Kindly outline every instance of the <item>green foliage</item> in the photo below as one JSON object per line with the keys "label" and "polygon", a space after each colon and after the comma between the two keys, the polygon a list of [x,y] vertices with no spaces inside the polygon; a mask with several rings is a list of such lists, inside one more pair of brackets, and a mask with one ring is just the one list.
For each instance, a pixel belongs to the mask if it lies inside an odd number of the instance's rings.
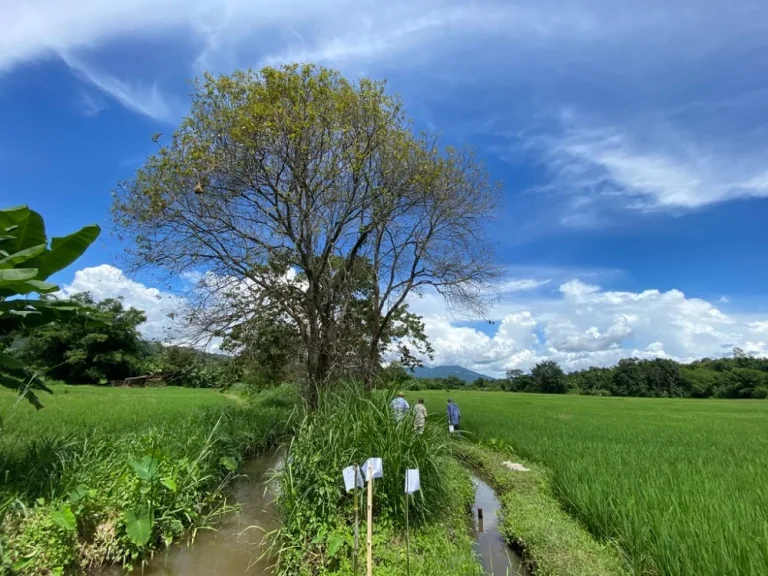
{"label": "green foliage", "polygon": [[505,445],[503,455],[498,453],[498,447],[491,450],[462,443],[457,446],[457,455],[491,482],[500,497],[503,515],[500,530],[507,540],[523,550],[527,565],[538,575],[599,576],[617,576],[627,574],[622,557],[616,547],[608,543],[598,543],[578,522],[563,511],[552,491],[546,471],[526,462],[529,472],[522,473],[508,470],[501,463],[502,459],[519,461]]}
{"label": "green foliage", "polygon": [[87,226],[69,236],[53,238],[49,247],[42,216],[25,206],[0,210],[0,385],[17,391],[38,408],[42,406],[33,390],[49,391],[37,375],[6,352],[12,342],[13,336],[21,330],[45,326],[56,320],[71,319],[87,312],[84,308],[67,302],[18,297],[33,294],[46,294],[58,291],[59,287],[46,281],[49,276],[65,268],[78,259],[100,234],[100,228],[95,225]]}
{"label": "green foliage", "polygon": [[583,394],[645,397],[740,398],[764,398],[768,382],[768,359],[750,357],[740,352],[731,358],[703,359],[684,365],[669,359],[639,360],[635,358],[623,359],[613,368],[592,368],[567,374],[568,388],[579,390]]}
{"label": "green foliage", "polygon": [[193,348],[181,346],[165,346],[155,343],[148,358],[144,363],[144,371],[158,378],[168,385],[196,388],[227,388],[243,378],[242,366],[232,358],[207,353]]}
{"label": "green foliage", "polygon": [[121,301],[117,299],[107,299],[97,303],[88,292],[74,295],[71,300],[73,304],[90,309],[89,316],[79,315],[64,321],[55,321],[47,325],[24,331],[19,334],[18,356],[30,364],[35,365],[52,377],[70,383],[96,383],[105,384],[110,381],[137,375],[142,371],[142,363],[147,349],[137,329],[146,319],[145,313],[134,308],[125,309]]}
{"label": "green foliage", "polygon": [[[12,435],[4,435],[0,441],[0,532],[3,536],[3,566],[12,574],[36,575],[57,567],[70,574],[104,563],[134,563],[179,538],[191,529],[212,524],[218,514],[227,509],[225,489],[239,470],[243,456],[274,443],[287,431],[296,396],[284,388],[264,396],[266,406],[257,395],[248,404],[209,390],[162,389],[127,389],[61,386],[44,412],[19,421]],[[11,394],[0,394],[0,405],[10,405]],[[277,406],[274,395],[285,395],[287,405]]]}
{"label": "green foliage", "polygon": [[146,545],[150,538],[152,533],[152,521],[148,511],[137,513],[133,511],[127,511],[124,516],[124,522],[126,534],[131,543],[140,548]]}
{"label": "green foliage", "polygon": [[567,389],[565,374],[556,362],[549,360],[538,363],[532,370],[531,375],[533,383],[533,391],[543,393],[564,394]]}
{"label": "green foliage", "polygon": [[[441,425],[429,423],[423,435],[416,434],[411,416],[396,423],[389,408],[392,395],[380,391],[371,396],[362,392],[360,386],[346,385],[337,391],[323,394],[317,410],[308,415],[299,427],[290,448],[286,464],[281,474],[279,505],[284,520],[277,539],[281,551],[279,568],[282,574],[298,574],[307,566],[321,566],[337,570],[339,560],[329,555],[327,539],[315,540],[320,532],[331,534],[339,530],[349,535],[353,514],[353,494],[345,494],[340,470],[354,464],[362,465],[368,457],[381,457],[384,464],[384,477],[376,482],[375,514],[377,523],[383,526],[401,527],[403,520],[403,484],[406,469],[419,467],[421,475],[421,490],[412,497],[410,508],[412,523],[418,525],[434,518],[448,507],[443,470],[448,457],[447,431]],[[350,546],[344,545],[344,555],[348,557]]]}
{"label": "green foliage", "polygon": [[[761,488],[768,469],[768,439],[764,433],[768,404],[762,402],[670,399],[615,398],[451,392],[462,411],[462,425],[479,439],[497,438],[514,447],[520,457],[544,464],[551,472],[551,487],[561,504],[597,537],[616,542],[624,551],[635,574],[647,574],[719,576],[724,574],[759,575],[768,573],[768,535],[765,531],[765,519],[768,515],[768,493]],[[428,409],[435,410],[443,407],[447,394],[423,392]],[[513,512],[513,522],[524,518]]]}

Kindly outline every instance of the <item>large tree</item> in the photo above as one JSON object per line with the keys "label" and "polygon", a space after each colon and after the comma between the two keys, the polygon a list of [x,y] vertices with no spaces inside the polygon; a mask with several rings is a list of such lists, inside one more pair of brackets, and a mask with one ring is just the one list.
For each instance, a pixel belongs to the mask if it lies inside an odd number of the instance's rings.
{"label": "large tree", "polygon": [[203,293],[192,316],[218,320],[202,323],[209,333],[223,334],[268,305],[291,319],[303,341],[312,399],[346,352],[340,321],[349,307],[358,305],[359,267],[371,269],[365,380],[370,386],[377,369],[381,342],[410,296],[431,287],[444,296],[452,307],[483,309],[490,293],[488,286],[497,273],[484,231],[495,210],[498,189],[471,151],[440,147],[435,134],[415,135],[399,100],[386,94],[383,83],[362,79],[352,84],[333,70],[295,65],[217,77],[207,76],[195,83],[191,112],[168,143],[151,156],[131,181],[123,182],[115,193],[114,212],[117,228],[130,239],[136,265],[158,267],[173,275],[194,270],[204,274],[199,288]]}

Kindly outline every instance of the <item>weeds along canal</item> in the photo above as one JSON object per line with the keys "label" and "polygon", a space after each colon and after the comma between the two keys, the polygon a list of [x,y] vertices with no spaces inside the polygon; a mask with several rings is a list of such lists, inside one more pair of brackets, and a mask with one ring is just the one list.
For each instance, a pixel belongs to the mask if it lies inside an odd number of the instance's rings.
{"label": "weeds along canal", "polygon": [[[265,556],[264,535],[280,526],[275,507],[276,488],[273,472],[280,468],[281,460],[276,451],[270,451],[246,461],[243,477],[237,480],[232,489],[232,502],[239,505],[239,511],[225,515],[216,530],[201,530],[192,543],[182,541],[155,555],[144,567],[138,566],[131,572],[135,576],[272,576],[270,567],[273,561]],[[530,576],[519,556],[509,548],[499,531],[499,517],[501,505],[492,488],[481,479],[473,475],[472,482],[475,488],[475,497],[472,509],[473,523],[474,549],[486,574],[493,576]],[[119,566],[112,566],[98,571],[96,576],[117,576],[125,573]],[[482,510],[482,522],[478,517],[478,510]]]}
{"label": "weeds along canal", "polygon": [[[505,540],[499,532],[500,514],[501,505],[493,489],[481,479],[473,475],[472,480],[475,490],[475,499],[472,509],[474,537],[475,541],[474,548],[486,573],[492,576],[529,576],[529,572],[525,567],[520,556],[510,549]],[[482,509],[482,521],[479,517],[478,511]]]}
{"label": "weeds along canal", "polygon": [[[265,534],[279,527],[279,521],[275,508],[276,487],[272,478],[274,470],[279,468],[281,460],[275,451],[270,451],[246,461],[243,472],[244,476],[236,481],[232,490],[232,502],[241,506],[239,511],[225,515],[216,530],[205,530],[198,532],[193,542],[188,545],[186,541],[180,542],[157,554],[144,567],[138,566],[131,573],[136,576],[262,576],[273,574],[270,568],[272,561],[263,556],[265,549],[263,541]],[[119,568],[115,567],[98,573],[102,576],[125,574]]]}

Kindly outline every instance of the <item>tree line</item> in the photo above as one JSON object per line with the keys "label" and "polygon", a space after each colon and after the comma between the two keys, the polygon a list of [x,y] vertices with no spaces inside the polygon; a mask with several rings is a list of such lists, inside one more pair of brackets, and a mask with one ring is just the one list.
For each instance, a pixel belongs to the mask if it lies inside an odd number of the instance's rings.
{"label": "tree line", "polygon": [[768,359],[748,356],[741,348],[735,348],[731,357],[701,359],[688,364],[683,364],[670,359],[646,359],[630,358],[622,359],[614,367],[595,367],[567,373],[553,360],[542,361],[528,372],[517,369],[507,371],[505,379],[479,379],[469,383],[455,377],[424,379],[416,379],[403,367],[392,365],[384,369],[390,379],[401,387],[418,390],[457,389],[539,393],[637,397],[755,399],[768,398]]}

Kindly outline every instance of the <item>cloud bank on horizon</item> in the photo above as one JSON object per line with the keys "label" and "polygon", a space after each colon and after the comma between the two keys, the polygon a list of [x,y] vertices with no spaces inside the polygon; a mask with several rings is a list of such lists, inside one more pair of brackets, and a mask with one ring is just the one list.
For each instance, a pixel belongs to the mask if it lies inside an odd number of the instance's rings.
{"label": "cloud bank on horizon", "polygon": [[[611,366],[623,357],[670,358],[685,362],[704,357],[719,357],[730,353],[735,346],[750,354],[768,356],[768,322],[764,317],[726,313],[707,300],[686,297],[680,290],[631,292],[610,291],[576,278],[560,282],[539,278],[521,278],[502,282],[498,287],[502,298],[490,315],[494,322],[490,333],[478,327],[479,318],[468,318],[457,325],[436,293],[412,299],[411,310],[423,316],[427,335],[435,350],[434,365],[460,365],[498,378],[512,368],[529,369],[542,360],[555,360],[568,371],[597,366]],[[157,289],[127,278],[120,269],[106,264],[77,271],[72,282],[62,287],[65,294],[88,291],[98,299],[121,297],[126,306],[133,306],[146,311],[148,320],[140,329],[146,338],[163,340],[178,332],[178,324],[168,316],[184,305],[184,297]]]}

